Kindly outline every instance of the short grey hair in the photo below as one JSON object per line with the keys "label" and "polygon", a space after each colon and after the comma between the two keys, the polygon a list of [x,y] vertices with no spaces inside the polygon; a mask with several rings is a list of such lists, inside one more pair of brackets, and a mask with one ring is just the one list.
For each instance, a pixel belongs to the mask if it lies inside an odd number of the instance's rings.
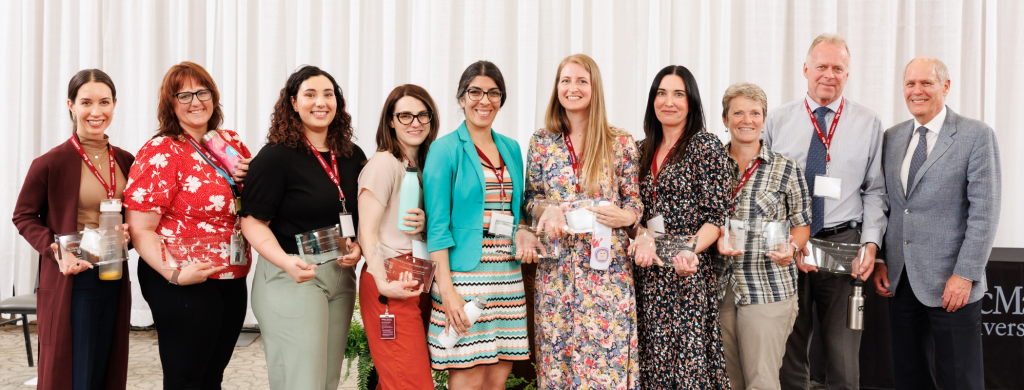
{"label": "short grey hair", "polygon": [[755,84],[747,82],[738,82],[728,87],[722,99],[723,110],[722,114],[723,118],[727,117],[730,105],[732,100],[737,97],[745,97],[754,101],[760,104],[763,111],[762,115],[767,114],[767,97],[762,88]]}
{"label": "short grey hair", "polygon": [[949,74],[948,69],[944,63],[940,60],[936,58],[932,57],[917,57],[908,62],[904,70],[903,77],[905,81],[906,77],[906,72],[910,65],[919,60],[928,62],[932,65],[933,69],[939,80],[940,84],[945,84],[948,79],[949,81]]}
{"label": "short grey hair", "polygon": [[823,43],[828,43],[840,46],[847,52],[847,56],[849,57],[850,53],[845,39],[840,35],[836,33],[823,33],[816,37],[812,42],[807,52],[807,56],[805,62],[809,62],[811,54],[816,46]]}

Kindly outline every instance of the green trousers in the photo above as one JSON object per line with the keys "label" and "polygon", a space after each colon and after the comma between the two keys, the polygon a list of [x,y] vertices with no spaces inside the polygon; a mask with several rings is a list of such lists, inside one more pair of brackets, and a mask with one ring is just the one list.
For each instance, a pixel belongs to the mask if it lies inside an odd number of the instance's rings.
{"label": "green trousers", "polygon": [[252,291],[252,309],[259,323],[264,346],[271,389],[290,390],[336,390],[339,385],[346,344],[357,290],[354,267],[344,268],[333,262],[317,267],[317,278],[300,284],[295,282],[286,272],[260,256],[256,265]]}

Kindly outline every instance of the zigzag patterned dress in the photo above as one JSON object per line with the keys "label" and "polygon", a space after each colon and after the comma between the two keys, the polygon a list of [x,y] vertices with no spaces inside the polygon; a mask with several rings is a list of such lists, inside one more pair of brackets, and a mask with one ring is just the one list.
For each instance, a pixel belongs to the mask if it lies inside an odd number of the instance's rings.
{"label": "zigzag patterned dress", "polygon": [[506,195],[502,201],[500,185],[491,167],[482,162],[486,188],[483,226],[484,232],[481,264],[469,272],[451,272],[452,282],[456,290],[467,303],[479,294],[487,298],[488,303],[481,316],[452,349],[445,350],[438,341],[437,336],[442,332],[445,320],[444,308],[435,283],[430,294],[433,300],[428,336],[431,365],[434,370],[464,369],[506,361],[528,360],[529,352],[526,319],[525,295],[520,262],[513,257],[511,238],[487,234],[492,213],[512,214],[510,208],[513,184],[507,169],[503,167],[503,185]]}

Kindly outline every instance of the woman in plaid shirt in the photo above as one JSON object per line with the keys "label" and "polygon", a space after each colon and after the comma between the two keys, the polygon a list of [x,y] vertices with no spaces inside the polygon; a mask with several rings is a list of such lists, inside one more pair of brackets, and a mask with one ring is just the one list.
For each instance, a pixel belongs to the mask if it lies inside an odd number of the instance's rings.
{"label": "woman in plaid shirt", "polygon": [[[811,216],[811,198],[801,168],[794,160],[763,147],[760,137],[767,109],[767,98],[762,89],[754,84],[741,82],[730,86],[723,97],[723,121],[731,134],[731,141],[726,147],[729,154],[729,168],[732,174],[732,212],[718,242],[719,254],[715,266],[718,277],[718,297],[720,301],[720,318],[728,376],[733,389],[758,388],[780,388],[779,374],[786,343],[798,312],[796,289],[797,283],[797,270],[793,260],[795,248],[804,246],[809,237]],[[782,248],[769,248],[766,230],[771,222],[789,222],[789,243],[783,231]],[[729,241],[729,226],[735,239]]]}

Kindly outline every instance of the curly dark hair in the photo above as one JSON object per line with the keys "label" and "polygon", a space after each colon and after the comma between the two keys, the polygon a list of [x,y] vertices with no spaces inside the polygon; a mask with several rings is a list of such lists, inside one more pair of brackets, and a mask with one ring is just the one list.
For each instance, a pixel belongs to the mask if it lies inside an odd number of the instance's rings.
{"label": "curly dark hair", "polygon": [[285,86],[281,91],[279,99],[274,106],[267,141],[269,145],[281,145],[300,150],[306,153],[313,153],[304,145],[302,128],[303,124],[298,112],[292,107],[292,99],[296,98],[301,84],[307,79],[318,76],[326,76],[332,84],[338,101],[337,112],[327,131],[326,146],[335,152],[345,157],[351,157],[354,145],[353,141],[354,137],[351,115],[346,112],[346,103],[340,87],[336,81],[330,74],[315,66],[303,65],[290,75]]}

